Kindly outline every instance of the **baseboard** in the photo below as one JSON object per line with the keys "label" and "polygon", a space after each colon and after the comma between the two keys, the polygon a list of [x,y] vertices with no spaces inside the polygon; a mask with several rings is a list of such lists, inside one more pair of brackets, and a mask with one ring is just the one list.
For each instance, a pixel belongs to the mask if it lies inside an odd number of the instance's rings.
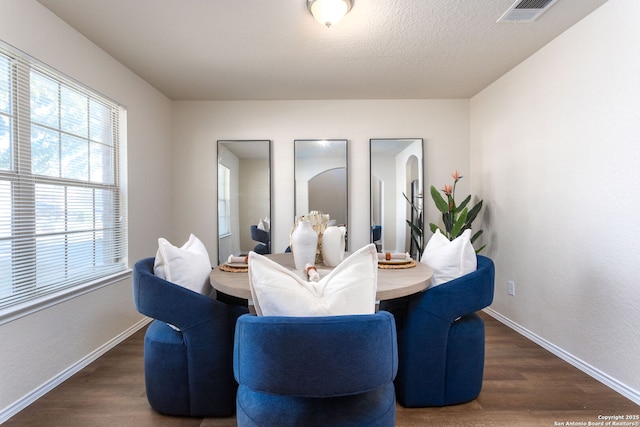
{"label": "baseboard", "polygon": [[7,407],[3,408],[0,412],[0,425],[47,393],[81,370],[129,337],[149,323],[152,319],[148,318],[144,318],[106,343],[43,384]]}
{"label": "baseboard", "polygon": [[595,368],[587,363],[537,335],[490,308],[482,310],[495,319],[539,345],[558,357],[575,367],[617,392],[639,405],[640,405],[640,392]]}

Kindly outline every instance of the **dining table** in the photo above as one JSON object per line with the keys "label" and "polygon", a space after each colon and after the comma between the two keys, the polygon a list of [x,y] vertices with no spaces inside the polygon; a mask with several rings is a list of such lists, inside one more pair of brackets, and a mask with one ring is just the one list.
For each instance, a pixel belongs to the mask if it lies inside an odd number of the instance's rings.
{"label": "dining table", "polygon": [[[408,260],[407,262],[379,261],[378,270],[376,300],[380,301],[398,298],[424,291],[429,287],[433,273],[432,269],[425,264],[414,260]],[[247,300],[251,310],[253,306],[248,274],[248,268],[230,266],[224,263],[213,269],[210,275],[210,284],[217,291],[239,298]],[[304,272],[295,269],[293,255],[290,253],[270,254],[265,256],[292,271],[298,271],[303,278]],[[333,268],[318,262],[315,266],[321,278],[327,275]]]}

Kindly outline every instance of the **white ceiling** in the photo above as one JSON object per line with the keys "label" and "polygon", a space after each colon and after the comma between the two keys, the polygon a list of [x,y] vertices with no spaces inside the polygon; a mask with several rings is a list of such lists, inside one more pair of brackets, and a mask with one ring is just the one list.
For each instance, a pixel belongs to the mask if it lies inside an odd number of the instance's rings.
{"label": "white ceiling", "polygon": [[341,22],[329,29],[318,24],[307,11],[305,0],[37,0],[66,22],[173,100],[288,100],[327,99],[415,99],[470,98],[602,4],[607,0],[559,0],[533,23],[496,23],[497,19],[513,4],[515,0],[355,0],[352,10]]}

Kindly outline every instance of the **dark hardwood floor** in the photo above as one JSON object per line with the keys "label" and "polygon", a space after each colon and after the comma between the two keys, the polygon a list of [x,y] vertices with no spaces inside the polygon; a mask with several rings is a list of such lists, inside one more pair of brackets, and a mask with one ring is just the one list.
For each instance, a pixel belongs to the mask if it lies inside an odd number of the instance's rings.
{"label": "dark hardwood floor", "polygon": [[[476,400],[465,404],[441,408],[409,408],[397,407],[397,426],[553,426],[595,423],[599,421],[598,415],[640,415],[639,406],[483,313],[486,324],[487,343],[484,382],[482,392]],[[150,408],[145,397],[143,370],[143,329],[43,397],[7,421],[6,426],[88,427],[93,426],[148,427],[192,427],[235,426],[235,418],[185,418],[160,415]]]}

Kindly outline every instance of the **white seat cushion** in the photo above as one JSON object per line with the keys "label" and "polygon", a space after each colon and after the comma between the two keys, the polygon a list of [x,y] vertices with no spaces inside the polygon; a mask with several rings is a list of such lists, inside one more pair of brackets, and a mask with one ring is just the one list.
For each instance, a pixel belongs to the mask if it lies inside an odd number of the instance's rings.
{"label": "white seat cushion", "polygon": [[344,260],[328,274],[317,282],[306,281],[296,273],[257,253],[249,252],[249,278],[252,297],[257,314],[265,316],[320,316],[358,314],[371,314],[375,312],[375,299],[377,287],[377,253],[374,245],[370,244],[360,249]]}

